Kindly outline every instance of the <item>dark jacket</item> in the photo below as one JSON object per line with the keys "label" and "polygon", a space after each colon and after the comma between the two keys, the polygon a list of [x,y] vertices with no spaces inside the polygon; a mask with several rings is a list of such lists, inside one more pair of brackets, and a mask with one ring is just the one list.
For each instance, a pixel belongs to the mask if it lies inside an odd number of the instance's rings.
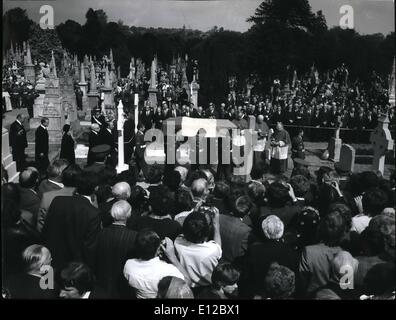
{"label": "dark jacket", "polygon": [[233,263],[235,259],[244,256],[247,250],[248,245],[248,241],[251,230],[251,228],[242,222],[240,218],[229,215],[220,214],[220,231],[222,242],[222,257],[229,262]]}
{"label": "dark jacket", "polygon": [[35,135],[35,150],[36,160],[40,154],[43,152],[44,156],[48,156],[49,148],[49,140],[48,131],[45,129],[40,125],[36,130]]}
{"label": "dark jacket", "polygon": [[287,267],[291,270],[296,273],[298,268],[298,252],[289,247],[281,241],[275,240],[267,240],[264,242],[256,242],[249,247],[244,263],[244,267],[241,276],[241,287],[240,285],[241,293],[244,297],[252,297],[257,294],[261,294],[265,292],[264,283],[265,278],[271,263],[276,262],[283,266]]}
{"label": "dark jacket", "polygon": [[68,160],[70,164],[74,164],[75,162],[75,143],[73,139],[70,135],[66,134],[64,134],[62,138],[61,145],[60,158]]}
{"label": "dark jacket", "polygon": [[35,221],[37,220],[38,212],[39,212],[40,204],[41,201],[39,195],[34,191],[30,189],[19,186],[20,196],[19,209],[28,211],[32,214]]}
{"label": "dark jacket", "polygon": [[11,299],[56,299],[58,296],[58,292],[57,288],[54,283],[54,289],[45,289],[45,290],[40,287],[40,282],[41,278],[37,276],[31,275],[26,273],[22,273],[11,277],[11,278],[6,281],[5,286],[7,293]]}
{"label": "dark jacket", "polygon": [[11,124],[9,134],[9,139],[10,145],[12,148],[23,149],[27,147],[28,146],[26,134],[26,131],[24,127],[16,121]]}
{"label": "dark jacket", "polygon": [[101,228],[99,210],[92,205],[89,200],[80,195],[73,195],[72,197],[68,196],[59,196],[54,199],[49,207],[47,216],[43,230],[43,235],[46,246],[52,254],[54,268],[63,268],[69,261],[81,261],[93,267],[96,244],[98,234]]}
{"label": "dark jacket", "polygon": [[123,268],[127,259],[133,257],[133,249],[137,232],[127,229],[125,226],[113,224],[100,231],[98,237],[96,255],[96,264],[95,262],[97,280],[98,284],[109,294],[111,298],[116,298],[120,297],[121,283],[123,279]]}

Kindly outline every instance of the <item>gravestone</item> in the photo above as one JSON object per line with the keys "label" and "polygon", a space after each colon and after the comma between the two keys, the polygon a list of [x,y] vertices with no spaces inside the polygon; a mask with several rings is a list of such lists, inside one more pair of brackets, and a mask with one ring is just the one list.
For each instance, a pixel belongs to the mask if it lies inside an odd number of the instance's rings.
{"label": "gravestone", "polygon": [[386,152],[393,149],[394,143],[391,136],[391,133],[388,127],[389,125],[389,120],[386,114],[378,119],[378,125],[376,129],[371,133],[370,140],[374,151],[373,164],[373,170],[377,172],[378,171],[384,174],[385,158]]}
{"label": "gravestone", "polygon": [[64,112],[62,105],[62,99],[60,91],[59,79],[54,77],[52,73],[52,75],[47,81],[45,91],[44,106],[42,116],[49,119],[48,133],[49,137],[49,144],[60,144],[62,137],[62,128],[65,123]]}
{"label": "gravestone", "polygon": [[93,62],[91,63],[90,72],[90,90],[88,94],[88,111],[86,116],[86,120],[90,121],[91,115],[91,111],[97,108],[98,106],[99,97],[99,93],[97,89],[97,84],[96,79],[95,70]]}
{"label": "gravestone", "polygon": [[343,172],[353,172],[354,170],[355,156],[355,149],[351,146],[347,144],[342,144],[340,152],[340,157],[339,162],[335,163],[335,168]]}
{"label": "gravestone", "polygon": [[328,144],[329,160],[333,161],[334,162],[338,162],[340,158],[340,154],[342,142],[342,140],[339,135],[340,133],[340,128],[337,128],[335,134],[335,136],[331,138]]}
{"label": "gravestone", "polygon": [[72,128],[75,132],[80,130],[80,126],[77,114],[77,107],[74,89],[73,86],[73,80],[71,76],[68,75],[60,79],[60,90],[62,98],[62,106],[65,116],[65,123],[70,124]]}
{"label": "gravestone", "polygon": [[26,55],[24,67],[24,73],[25,79],[31,83],[33,85],[35,85],[36,80],[35,71],[35,67],[32,62],[30,49],[30,45],[28,44],[27,43]]}
{"label": "gravestone", "polygon": [[33,110],[33,118],[29,119],[29,125],[30,129],[34,129],[38,127],[40,124],[40,120],[43,115],[42,115],[44,107],[45,89],[46,84],[46,80],[43,75],[43,73],[41,73],[41,75],[37,81],[36,84],[35,89],[39,95],[34,101]]}
{"label": "gravestone", "polygon": [[155,56],[154,58],[151,65],[151,71],[150,86],[148,90],[149,94],[150,107],[155,109],[157,106],[157,87],[156,74],[157,60]]}
{"label": "gravestone", "polygon": [[115,113],[115,109],[114,96],[110,81],[109,72],[107,66],[105,69],[105,80],[104,87],[102,87],[103,99],[103,106],[105,115],[109,117],[114,117]]}

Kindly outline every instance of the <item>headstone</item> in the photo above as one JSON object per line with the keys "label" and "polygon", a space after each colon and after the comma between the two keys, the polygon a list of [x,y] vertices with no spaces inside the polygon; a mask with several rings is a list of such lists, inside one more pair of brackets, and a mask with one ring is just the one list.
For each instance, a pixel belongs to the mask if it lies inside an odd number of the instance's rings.
{"label": "headstone", "polygon": [[354,171],[355,153],[355,149],[351,146],[347,144],[342,144],[340,154],[340,160],[335,165],[336,168],[343,172],[352,172]]}
{"label": "headstone", "polygon": [[332,137],[330,140],[328,145],[329,159],[330,160],[334,162],[338,162],[340,158],[340,154],[342,142],[342,138],[341,140],[339,135],[340,131],[340,128],[337,128],[335,133],[335,137]]}
{"label": "headstone", "polygon": [[31,55],[30,46],[31,45],[27,44],[26,52],[26,56],[24,68],[24,73],[26,80],[30,82],[33,85],[35,85],[36,78],[35,73],[35,68],[32,62]]}
{"label": "headstone", "polygon": [[77,114],[77,106],[73,84],[73,80],[71,76],[67,75],[60,79],[60,90],[62,98],[62,106],[65,116],[65,123],[70,124],[74,132],[80,131],[80,125]]}
{"label": "headstone", "polygon": [[90,118],[85,120],[90,120],[91,116],[90,111],[98,107],[99,92],[97,90],[97,85],[95,73],[95,70],[93,62],[91,63],[90,74],[90,90],[88,94],[88,108],[87,117],[89,117]]}
{"label": "headstone", "polygon": [[[88,91],[88,83],[86,82],[85,73],[85,69],[84,62],[81,63],[80,74],[80,81],[78,84],[83,94],[82,101],[83,111],[79,111],[78,113],[82,113],[85,115],[87,111],[88,105],[88,99],[87,95]],[[84,117],[82,114],[81,117]]]}
{"label": "headstone", "polygon": [[117,108],[118,114],[117,124],[118,138],[118,164],[116,168],[118,174],[129,169],[129,167],[124,161],[124,131],[123,127],[125,121],[123,113],[123,105],[121,99],[120,100]]}
{"label": "headstone", "polygon": [[156,75],[157,59],[155,56],[154,58],[151,65],[151,71],[150,86],[148,90],[149,92],[149,97],[150,105],[152,108],[156,108],[157,106],[157,86]]}
{"label": "headstone", "polygon": [[62,98],[60,93],[60,89],[59,78],[56,77],[56,67],[55,67],[49,78],[46,83],[45,91],[44,106],[42,116],[49,119],[48,133],[49,137],[49,144],[60,144],[62,137],[62,128],[65,123],[64,112],[62,106]]}
{"label": "headstone", "polygon": [[2,164],[7,172],[8,176],[8,181],[11,182],[17,182],[17,180],[19,176],[19,174],[16,169],[16,164],[13,160],[12,154],[10,153],[9,144],[9,134],[7,129],[3,128],[2,129]]}
{"label": "headstone", "polygon": [[38,127],[40,124],[40,120],[43,115],[44,103],[45,93],[46,79],[44,78],[42,72],[36,83],[35,89],[39,95],[35,100],[34,102],[33,109],[33,118],[29,120],[29,125],[30,129],[34,129]]}
{"label": "headstone", "polygon": [[115,112],[115,109],[114,96],[110,81],[108,68],[106,66],[105,71],[105,83],[103,88],[102,86],[103,100],[103,105],[104,111],[107,116],[114,116]]}
{"label": "headstone", "polygon": [[389,125],[389,120],[386,114],[378,119],[378,125],[376,129],[371,133],[370,140],[374,151],[373,164],[373,170],[377,172],[378,171],[384,174],[385,158],[386,152],[393,149],[394,143],[391,136],[391,133],[388,127]]}

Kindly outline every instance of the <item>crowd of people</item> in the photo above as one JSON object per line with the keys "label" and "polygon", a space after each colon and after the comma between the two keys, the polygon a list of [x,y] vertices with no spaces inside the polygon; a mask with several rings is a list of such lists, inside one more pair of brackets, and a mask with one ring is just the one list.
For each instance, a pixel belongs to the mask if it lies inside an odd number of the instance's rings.
{"label": "crowd of people", "polygon": [[218,180],[210,166],[192,166],[150,165],[141,171],[132,160],[127,171],[117,174],[115,167],[105,161],[106,152],[93,152],[93,164],[83,168],[64,159],[55,160],[47,167],[47,174],[43,179],[35,166],[29,166],[20,172],[18,183],[8,182],[5,175],[2,181],[2,242],[3,296],[11,298],[44,299],[67,298],[98,299],[104,298],[143,299],[165,298],[224,299],[395,299],[395,173],[388,180],[372,172],[342,174],[328,167],[321,167],[313,176],[305,165],[294,168],[291,178],[270,173],[265,163],[256,163],[248,176],[230,174]]}

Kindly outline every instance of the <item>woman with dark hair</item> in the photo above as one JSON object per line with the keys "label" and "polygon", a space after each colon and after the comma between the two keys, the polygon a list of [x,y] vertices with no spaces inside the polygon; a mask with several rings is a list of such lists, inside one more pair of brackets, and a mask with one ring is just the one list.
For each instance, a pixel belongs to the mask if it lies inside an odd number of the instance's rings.
{"label": "woman with dark hair", "polygon": [[75,162],[75,154],[74,147],[75,143],[72,134],[71,128],[69,124],[65,124],[63,127],[63,134],[61,144],[60,158],[68,160],[70,164],[74,164]]}

